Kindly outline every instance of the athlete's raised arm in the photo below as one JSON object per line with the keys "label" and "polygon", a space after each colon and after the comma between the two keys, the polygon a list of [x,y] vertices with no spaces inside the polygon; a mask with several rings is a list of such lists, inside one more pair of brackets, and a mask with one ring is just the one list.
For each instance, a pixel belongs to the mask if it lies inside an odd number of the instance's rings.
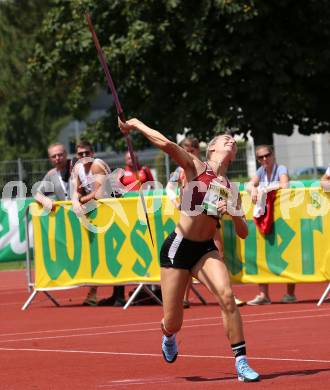
{"label": "athlete's raised arm", "polygon": [[191,154],[187,152],[181,147],[167,138],[157,130],[152,129],[139,120],[135,118],[133,118],[124,123],[119,118],[118,121],[119,127],[123,134],[128,134],[132,130],[136,130],[143,134],[153,145],[162,150],[166,153],[179,165],[185,170],[195,169],[194,162],[193,163],[194,158]]}

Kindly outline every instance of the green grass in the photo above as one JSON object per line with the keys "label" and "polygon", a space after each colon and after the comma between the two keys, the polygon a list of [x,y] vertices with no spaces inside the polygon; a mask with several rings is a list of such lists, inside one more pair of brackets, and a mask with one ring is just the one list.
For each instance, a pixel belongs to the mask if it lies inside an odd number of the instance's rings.
{"label": "green grass", "polygon": [[26,268],[26,264],[25,260],[21,261],[17,261],[5,262],[0,262],[0,271],[5,270],[9,270],[24,269]]}

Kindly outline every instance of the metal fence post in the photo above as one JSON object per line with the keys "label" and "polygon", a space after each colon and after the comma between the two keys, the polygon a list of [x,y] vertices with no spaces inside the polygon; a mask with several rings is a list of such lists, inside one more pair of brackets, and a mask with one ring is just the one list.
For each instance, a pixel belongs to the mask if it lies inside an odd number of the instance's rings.
{"label": "metal fence post", "polygon": [[23,181],[24,175],[24,173],[23,166],[21,158],[18,158],[17,161],[17,167],[18,179],[19,185],[17,189],[17,197],[19,197],[20,198],[25,196],[24,185]]}
{"label": "metal fence post", "polygon": [[29,205],[28,205],[25,211],[24,216],[25,227],[26,241],[26,273],[27,279],[28,291],[31,292],[33,288],[32,275],[31,265],[30,248],[29,226],[28,216],[29,214]]}
{"label": "metal fence post", "polygon": [[316,153],[315,142],[316,141],[312,140],[312,153],[313,169],[313,179],[316,179],[317,177],[317,172],[316,157]]}
{"label": "metal fence post", "polygon": [[167,153],[165,153],[165,168],[166,176],[166,180],[168,183],[170,176],[170,161],[169,157]]}
{"label": "metal fence post", "polygon": [[23,180],[23,175],[22,162],[20,158],[18,158],[17,161],[17,169],[18,175],[18,179],[21,183]]}

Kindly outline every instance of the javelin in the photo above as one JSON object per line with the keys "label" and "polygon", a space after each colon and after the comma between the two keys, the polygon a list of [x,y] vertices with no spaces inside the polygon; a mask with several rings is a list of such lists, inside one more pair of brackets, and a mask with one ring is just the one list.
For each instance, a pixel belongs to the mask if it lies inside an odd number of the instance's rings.
{"label": "javelin", "polygon": [[[110,89],[113,97],[117,112],[118,116],[122,122],[126,122],[124,113],[118,97],[118,95],[113,81],[102,49],[95,31],[89,14],[86,14],[86,18],[98,55],[101,65],[105,74],[108,86]],[[125,138],[135,172],[138,172],[138,168],[137,163],[133,149],[131,138],[129,134],[125,134]],[[152,244],[154,246],[153,236],[152,235],[150,223],[148,215],[145,201],[143,193],[140,185],[139,191],[146,220]]]}

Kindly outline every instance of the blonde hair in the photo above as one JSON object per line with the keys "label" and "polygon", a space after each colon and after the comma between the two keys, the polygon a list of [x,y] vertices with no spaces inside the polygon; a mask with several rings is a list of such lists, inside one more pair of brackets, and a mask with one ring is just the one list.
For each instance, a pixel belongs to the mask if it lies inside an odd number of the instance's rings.
{"label": "blonde hair", "polygon": [[212,146],[216,143],[218,139],[224,135],[225,134],[221,134],[216,136],[208,143],[206,151],[206,160],[209,160],[210,156],[212,152],[212,150],[210,150]]}

